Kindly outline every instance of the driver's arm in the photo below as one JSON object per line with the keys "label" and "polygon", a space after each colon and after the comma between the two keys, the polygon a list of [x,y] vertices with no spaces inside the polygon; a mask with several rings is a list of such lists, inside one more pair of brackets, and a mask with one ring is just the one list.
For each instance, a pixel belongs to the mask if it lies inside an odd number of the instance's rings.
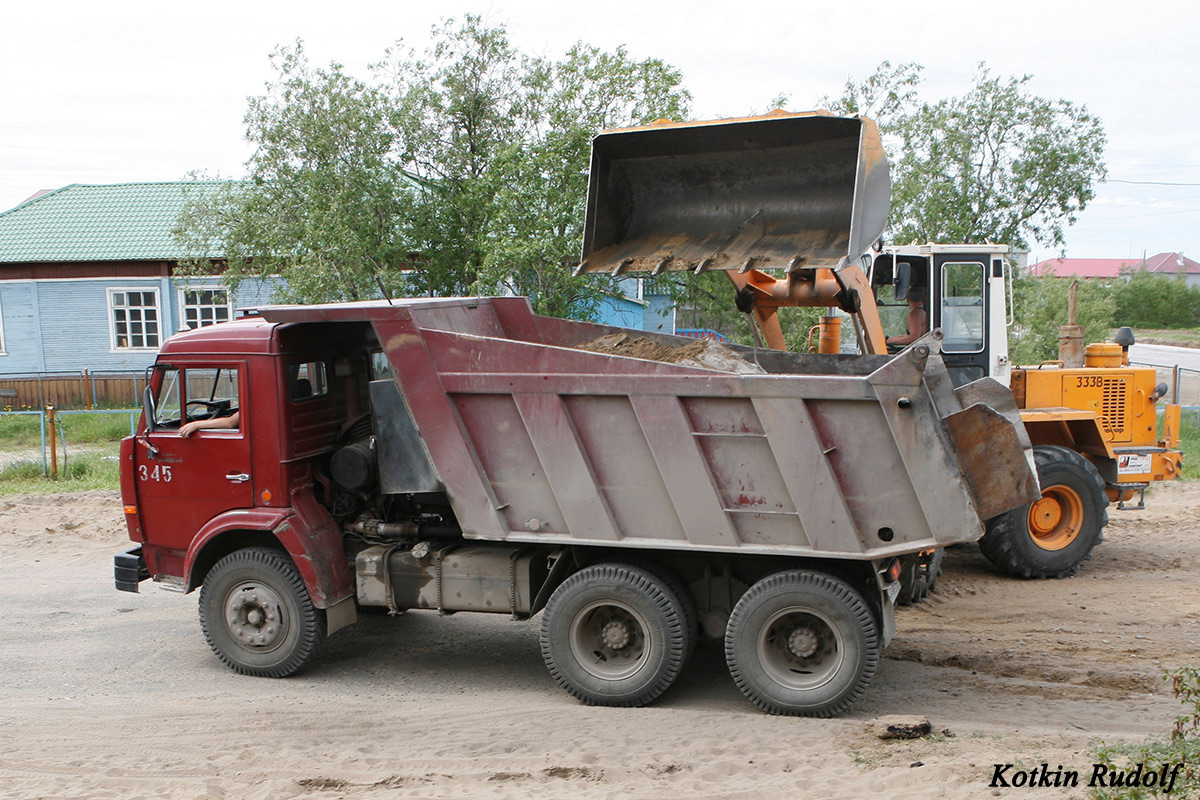
{"label": "driver's arm", "polygon": [[202,429],[235,429],[239,427],[240,417],[240,411],[235,411],[230,416],[191,421],[181,426],[178,433],[181,438],[188,438],[192,433]]}

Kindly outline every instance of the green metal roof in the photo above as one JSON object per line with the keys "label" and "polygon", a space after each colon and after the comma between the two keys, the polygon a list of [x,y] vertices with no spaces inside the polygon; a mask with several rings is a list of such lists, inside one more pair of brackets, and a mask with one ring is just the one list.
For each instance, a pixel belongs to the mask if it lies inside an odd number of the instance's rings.
{"label": "green metal roof", "polygon": [[226,182],[216,181],[192,181],[98,185],[73,184],[36,197],[0,215],[0,263],[35,262],[78,262],[144,260],[180,260],[189,256],[174,239],[171,232],[188,197],[194,193],[213,194]]}

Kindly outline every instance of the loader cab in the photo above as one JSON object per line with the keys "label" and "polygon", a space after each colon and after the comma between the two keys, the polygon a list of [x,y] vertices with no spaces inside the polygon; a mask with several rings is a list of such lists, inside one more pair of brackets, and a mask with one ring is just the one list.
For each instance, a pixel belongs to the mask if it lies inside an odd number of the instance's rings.
{"label": "loader cab", "polygon": [[1006,263],[1007,247],[998,245],[922,245],[885,248],[870,255],[871,278],[883,327],[889,335],[903,332],[909,297],[924,298],[932,330],[940,330],[942,355],[956,387],[987,376],[1007,385],[1010,371],[1007,342],[1010,279]]}

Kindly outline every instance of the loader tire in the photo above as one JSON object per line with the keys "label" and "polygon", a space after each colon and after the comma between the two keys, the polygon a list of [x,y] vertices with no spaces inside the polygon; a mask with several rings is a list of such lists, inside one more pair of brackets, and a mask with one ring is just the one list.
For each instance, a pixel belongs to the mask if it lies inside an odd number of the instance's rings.
{"label": "loader tire", "polygon": [[980,541],[981,550],[991,563],[1004,572],[1015,577],[1037,579],[1068,576],[1077,572],[1082,562],[1091,557],[1094,547],[1103,539],[1103,529],[1108,523],[1106,487],[1094,465],[1077,452],[1061,446],[1044,445],[1035,447],[1034,455],[1043,498],[986,521],[986,534]]}
{"label": "loader tire", "polygon": [[326,613],[313,605],[298,570],[286,554],[275,549],[256,547],[237,551],[220,560],[206,576],[199,595],[199,614],[201,626],[208,644],[221,661],[238,673],[261,677],[284,677],[298,672],[311,662],[326,634]]}
{"label": "loader tire", "polygon": [[881,647],[879,626],[866,599],[846,582],[824,573],[802,570],[775,573],[755,583],[739,600],[730,616],[725,639],[726,660],[731,674],[739,689],[757,706],[771,714],[828,717],[844,712],[864,694],[877,668]]}
{"label": "loader tire", "polygon": [[648,570],[630,564],[604,563],[584,568],[569,577],[552,594],[543,613],[540,635],[541,650],[548,670],[563,689],[589,706],[640,707],[653,701],[672,685],[694,643],[683,603],[668,584]]}
{"label": "loader tire", "polygon": [[941,574],[945,552],[944,548],[938,548],[928,555],[914,554],[901,557],[900,591],[896,600],[896,606],[907,606],[924,601],[936,588],[936,583]]}

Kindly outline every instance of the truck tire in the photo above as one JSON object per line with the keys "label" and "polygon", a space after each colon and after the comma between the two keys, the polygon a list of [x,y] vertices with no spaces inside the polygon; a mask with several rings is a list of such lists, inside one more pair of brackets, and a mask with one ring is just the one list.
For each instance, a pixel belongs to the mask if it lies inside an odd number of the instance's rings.
{"label": "truck tire", "polygon": [[725,650],[729,670],[737,686],[755,705],[772,714],[829,717],[845,711],[862,696],[876,671],[881,648],[878,624],[866,599],[846,582],[821,572],[793,570],[773,574],[752,585],[735,606],[726,629]]}
{"label": "truck tire", "polygon": [[284,677],[298,672],[312,660],[326,634],[325,612],[313,605],[299,572],[285,553],[269,548],[247,548],[230,554],[218,562],[206,576],[199,597],[200,623],[208,644],[221,661],[238,673],[262,677]]}
{"label": "truck tire", "polygon": [[668,568],[653,560],[638,558],[623,559],[621,563],[645,570],[662,582],[678,599],[684,615],[684,622],[689,644],[685,660],[691,656],[699,640],[700,629],[699,618],[694,599],[684,583]]}
{"label": "truck tire", "polygon": [[1022,578],[1064,577],[1076,573],[1083,561],[1091,557],[1093,549],[1102,539],[1102,531],[1108,521],[1105,485],[1094,465],[1079,453],[1061,446],[1045,445],[1033,448],[1043,498],[986,521],[986,534],[980,541],[981,550],[991,563],[1007,574]]}
{"label": "truck tire", "polygon": [[552,594],[543,613],[540,636],[542,654],[550,673],[564,690],[588,705],[627,707],[645,706],[666,691],[677,677],[693,644],[683,603],[667,583],[645,568],[623,563],[603,563],[584,568],[568,578]]}

